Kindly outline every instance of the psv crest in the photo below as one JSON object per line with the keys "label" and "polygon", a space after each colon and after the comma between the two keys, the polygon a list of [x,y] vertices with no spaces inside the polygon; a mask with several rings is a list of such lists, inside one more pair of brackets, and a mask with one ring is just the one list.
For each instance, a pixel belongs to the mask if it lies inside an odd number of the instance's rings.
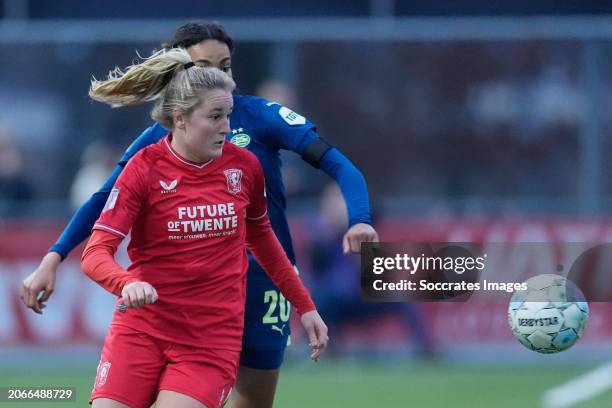
{"label": "psv crest", "polygon": [[226,177],[227,185],[228,192],[232,193],[237,194],[241,191],[241,187],[242,171],[238,169],[228,169],[224,171]]}

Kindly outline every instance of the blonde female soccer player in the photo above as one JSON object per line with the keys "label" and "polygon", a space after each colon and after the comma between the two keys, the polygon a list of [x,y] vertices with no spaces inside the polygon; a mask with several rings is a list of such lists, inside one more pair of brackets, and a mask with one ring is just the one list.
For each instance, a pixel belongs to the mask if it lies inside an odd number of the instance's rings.
{"label": "blonde female soccer player", "polygon": [[[245,243],[281,291],[297,309],[313,347],[312,359],[318,359],[328,340],[326,327],[273,232],[268,219],[263,173],[257,158],[247,150],[225,142],[233,103],[234,81],[220,70],[195,66],[184,48],[156,53],[140,64],[129,67],[126,72],[113,72],[108,80],[91,84],[91,98],[116,106],[134,105],[149,100],[156,100],[152,117],[171,131],[157,143],[141,150],[128,163],[112,190],[83,255],[82,266],[86,274],[106,289],[120,297],[104,346],[91,400],[95,408],[146,407],[155,402],[157,408],[219,407],[223,405],[235,381],[240,355],[248,261]],[[131,239],[128,249],[132,264],[125,270],[116,263],[113,256],[118,245],[131,230]]]}

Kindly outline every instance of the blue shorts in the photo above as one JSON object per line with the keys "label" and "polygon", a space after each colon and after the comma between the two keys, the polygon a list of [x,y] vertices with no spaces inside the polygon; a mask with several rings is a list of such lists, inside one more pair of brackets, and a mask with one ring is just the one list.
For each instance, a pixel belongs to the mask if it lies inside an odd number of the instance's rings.
{"label": "blue shorts", "polygon": [[278,369],[282,364],[285,350],[290,340],[290,326],[289,322],[291,309],[291,305],[284,297],[273,283],[264,279],[258,279],[250,284],[248,277],[253,276],[260,277],[264,273],[260,266],[255,263],[250,263],[248,271],[245,310],[245,322],[243,334],[242,350],[240,358],[240,365],[257,369]]}

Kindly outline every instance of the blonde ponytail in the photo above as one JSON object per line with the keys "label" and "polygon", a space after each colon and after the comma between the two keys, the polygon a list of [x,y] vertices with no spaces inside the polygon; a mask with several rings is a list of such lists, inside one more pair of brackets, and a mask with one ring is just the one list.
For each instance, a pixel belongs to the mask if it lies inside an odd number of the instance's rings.
{"label": "blonde ponytail", "polygon": [[172,111],[178,111],[189,114],[199,104],[202,91],[208,89],[223,89],[229,92],[234,90],[235,84],[231,77],[216,68],[205,68],[196,66],[189,67],[191,59],[186,50],[181,48],[157,51],[139,64],[132,65],[123,70],[117,67],[109,73],[108,79],[103,81],[92,80],[89,92],[89,96],[93,99],[115,107],[129,106],[155,100],[155,105],[151,113],[152,118],[168,129],[173,129]]}
{"label": "blonde ponytail", "polygon": [[178,71],[183,69],[183,65],[191,60],[187,52],[183,49],[174,49],[170,50],[161,50],[146,58],[141,63],[129,66],[124,71],[117,67],[109,73],[107,80],[102,81],[92,80],[89,95],[92,99],[117,107],[135,105],[157,99],[159,95]]}

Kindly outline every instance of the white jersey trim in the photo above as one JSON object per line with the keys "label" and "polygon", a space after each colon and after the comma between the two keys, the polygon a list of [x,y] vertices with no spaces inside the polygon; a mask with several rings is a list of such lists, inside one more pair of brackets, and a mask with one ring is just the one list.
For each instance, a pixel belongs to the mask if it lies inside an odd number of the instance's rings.
{"label": "white jersey trim", "polygon": [[95,229],[96,228],[102,229],[120,236],[124,238],[128,235],[123,233],[122,232],[107,226],[100,224],[95,223],[93,228]]}
{"label": "white jersey trim", "polygon": [[247,220],[251,221],[255,221],[259,220],[263,218],[267,215],[267,209],[261,216],[257,217],[246,217]]}
{"label": "white jersey trim", "polygon": [[168,138],[165,138],[164,141],[168,149],[173,156],[184,164],[201,169],[210,164],[213,160],[214,159],[211,159],[205,163],[198,165],[187,161],[182,158],[177,154],[174,151],[168,142]]}

